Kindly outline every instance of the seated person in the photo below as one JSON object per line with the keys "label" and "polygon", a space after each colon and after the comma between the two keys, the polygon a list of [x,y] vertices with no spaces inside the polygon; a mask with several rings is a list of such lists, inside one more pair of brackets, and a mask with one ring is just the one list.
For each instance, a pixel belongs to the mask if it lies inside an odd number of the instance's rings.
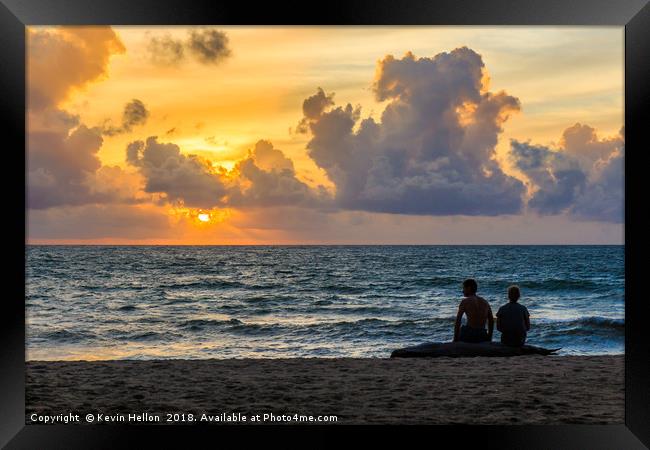
{"label": "seated person", "polygon": [[[476,295],[478,286],[475,280],[468,279],[463,282],[463,294],[465,297],[460,303],[454,329],[454,342],[460,341],[474,343],[478,343],[492,340],[493,329],[494,325],[493,315],[489,303],[484,299]],[[463,314],[467,314],[467,324],[461,327],[461,322]],[[486,321],[488,325],[488,330],[485,329]]]}
{"label": "seated person", "polygon": [[529,313],[526,307],[518,303],[520,296],[520,291],[519,287],[513,285],[508,288],[508,293],[509,303],[502,306],[497,313],[497,330],[501,332],[501,343],[510,346],[520,346],[524,345],[526,339],[527,333],[530,329],[530,324]]}

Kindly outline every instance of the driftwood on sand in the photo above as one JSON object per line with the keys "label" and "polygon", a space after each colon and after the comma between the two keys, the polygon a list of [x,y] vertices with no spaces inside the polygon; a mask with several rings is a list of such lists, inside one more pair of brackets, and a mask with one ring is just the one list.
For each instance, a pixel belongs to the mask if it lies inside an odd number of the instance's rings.
{"label": "driftwood on sand", "polygon": [[396,350],[392,352],[391,358],[402,357],[473,357],[477,356],[496,357],[505,357],[535,354],[542,355],[548,355],[553,354],[560,349],[548,349],[530,345],[526,345],[519,347],[510,347],[497,342],[472,343],[460,342],[449,342],[447,343],[428,343]]}

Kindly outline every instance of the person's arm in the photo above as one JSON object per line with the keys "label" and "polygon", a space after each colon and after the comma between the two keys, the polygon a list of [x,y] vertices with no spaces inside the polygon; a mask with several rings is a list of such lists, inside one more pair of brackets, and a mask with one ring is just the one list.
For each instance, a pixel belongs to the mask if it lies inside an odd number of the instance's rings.
{"label": "person's arm", "polygon": [[460,305],[459,306],[458,311],[455,322],[454,331],[454,335],[453,342],[454,342],[458,341],[460,330],[462,317],[465,311],[464,308],[464,302],[461,301]]}
{"label": "person's arm", "polygon": [[497,313],[496,326],[497,330],[501,332],[502,331],[501,326],[501,321],[498,311]]}
{"label": "person's arm", "polygon": [[493,316],[492,311],[489,305],[488,306],[488,341],[492,341],[493,332],[494,326],[494,320]]}

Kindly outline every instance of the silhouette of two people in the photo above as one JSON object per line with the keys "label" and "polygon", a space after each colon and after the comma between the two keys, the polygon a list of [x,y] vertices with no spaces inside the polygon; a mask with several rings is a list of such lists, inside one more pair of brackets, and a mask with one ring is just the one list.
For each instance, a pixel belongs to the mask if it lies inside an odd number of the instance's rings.
{"label": "silhouette of two people", "polygon": [[[477,295],[478,287],[477,282],[473,279],[468,279],[463,282],[463,293],[464,297],[459,306],[454,328],[454,342],[466,342],[473,343],[490,342],[493,336],[494,322],[493,314],[488,301]],[[508,291],[509,302],[498,309],[497,316],[497,330],[501,332],[501,343],[510,346],[520,346],[524,345],[527,333],[530,329],[529,313],[526,307],[518,303],[520,296],[520,289],[516,286],[509,286]],[[467,316],[466,325],[461,325],[463,315]]]}

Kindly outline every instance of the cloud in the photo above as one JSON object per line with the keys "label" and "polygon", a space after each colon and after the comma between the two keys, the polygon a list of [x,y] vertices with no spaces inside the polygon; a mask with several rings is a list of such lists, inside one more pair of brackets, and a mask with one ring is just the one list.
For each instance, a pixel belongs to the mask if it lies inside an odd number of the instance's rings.
{"label": "cloud", "polygon": [[553,151],[543,146],[535,146],[513,140],[511,144],[516,161],[516,167],[526,174],[538,191],[534,194],[528,202],[528,207],[544,214],[559,214],[573,204],[576,198],[584,188],[587,182],[587,177],[575,159],[562,152]]}
{"label": "cloud", "polygon": [[199,31],[191,30],[187,46],[194,54],[201,63],[217,63],[230,56],[231,52],[228,46],[228,36],[223,32],[212,29],[207,29]]}
{"label": "cloud", "polygon": [[145,179],[144,191],[148,193],[164,193],[169,202],[182,202],[185,206],[200,208],[210,208],[221,205],[228,190],[219,172],[215,171],[207,160],[195,155],[185,155],[181,153],[180,147],[172,143],[159,143],[156,136],[151,136],[145,141],[136,141],[129,144],[126,151],[126,162],[138,168]]}
{"label": "cloud", "polygon": [[155,196],[149,195],[142,190],[143,183],[143,178],[138,172],[132,171],[128,171],[116,165],[110,166],[103,165],[90,176],[86,178],[86,183],[95,199],[101,199],[105,202],[127,204],[141,204],[155,200]]}
{"label": "cloud", "polygon": [[292,161],[268,141],[259,140],[245,159],[238,162],[232,172],[214,168],[208,160],[192,154],[185,155],[175,143],[159,143],[156,136],[147,138],[146,142],[136,141],[129,144],[126,151],[126,161],[131,165],[138,168],[145,180],[144,192],[164,194],[165,200],[171,203],[177,202],[189,207],[209,209],[216,207],[225,207],[234,206],[244,208],[254,206],[300,205],[316,208],[327,197],[324,188],[312,189],[297,178]]}
{"label": "cloud", "polygon": [[[132,99],[124,108],[121,125],[91,128],[81,123],[79,117],[58,108],[70,93],[106,76],[109,57],[125,49],[110,28],[29,32],[29,68],[28,205],[34,210],[90,204],[133,204],[147,202],[181,204],[192,209],[235,208],[260,211],[264,208],[307,212],[318,221],[326,213],[409,215],[452,216],[494,216],[519,214],[526,203],[525,182],[505,173],[496,159],[495,149],[505,121],[520,108],[519,100],[505,92],[489,91],[485,67],[480,54],[465,47],[419,59],[409,52],[400,59],[388,55],[378,62],[372,89],[376,100],[385,106],[379,118],[362,116],[362,107],[335,103],[333,94],[320,88],[302,102],[303,116],[295,130],[309,135],[308,155],[336,186],[333,194],[321,186],[312,187],[298,177],[292,160],[268,141],[260,140],[229,172],[199,154],[185,154],[177,144],[159,142],[155,136],[128,144],[126,151],[127,168],[102,166],[98,156],[105,135],[124,134],[145,123],[149,114],[142,100]],[[622,135],[600,139],[592,127],[577,124],[564,131],[557,149],[514,140],[511,146],[512,161],[533,188],[527,207],[538,214],[566,214],[584,219],[621,223],[623,212],[623,168],[624,148]],[[229,55],[227,35],[214,29],[192,30],[184,42],[166,36],[152,39],[149,52],[169,53],[166,61],[173,63],[192,56],[202,63],[218,62]],[[75,70],[55,71],[59,60],[49,57],[50,52]]]}
{"label": "cloud", "polygon": [[578,123],[564,131],[559,148],[554,149],[544,146],[538,146],[513,140],[511,144],[511,157],[516,166],[528,177],[535,191],[528,202],[528,207],[541,214],[562,214],[566,213],[581,219],[621,223],[624,219],[624,140],[622,131],[618,136],[600,139],[593,128]]}
{"label": "cloud", "polygon": [[319,87],[316,94],[304,100],[302,108],[304,117],[299,123],[296,129],[297,132],[302,133],[307,133],[309,130],[309,121],[318,119],[326,108],[335,104],[333,98],[335,94],[326,95],[323,89]]}
{"label": "cloud", "polygon": [[188,54],[196,58],[197,61],[203,64],[216,64],[221,62],[231,55],[228,36],[223,32],[215,29],[207,28],[197,30],[189,30],[186,40],[176,39],[167,34],[162,36],[155,36],[151,38],[147,46],[147,50],[151,61],[155,64],[165,66],[172,66],[177,65],[185,59]]}
{"label": "cloud", "polygon": [[59,110],[45,110],[39,116],[39,123],[35,123],[28,134],[27,167],[27,204],[30,209],[43,209],[67,205],[81,205],[91,203],[137,203],[147,201],[150,197],[143,196],[139,188],[142,181],[136,174],[128,173],[117,166],[102,166],[98,154],[103,142],[101,128],[90,128],[78,122],[78,118]]}
{"label": "cloud", "polygon": [[170,238],[176,231],[166,210],[152,205],[113,205],[91,204],[93,205],[66,206],[44,210],[30,210],[27,217],[30,240],[41,240],[72,239],[76,240],[97,239],[114,239],[118,238],[141,239]]}
{"label": "cloud", "polygon": [[409,216],[347,211],[327,212],[299,207],[248,208],[244,213],[236,211],[222,223],[200,229],[181,217],[170,215],[167,207],[148,205],[87,205],[28,211],[27,217],[30,243],[59,240],[63,242],[88,240],[92,242],[121,243],[151,242],[174,244],[257,244],[261,243],[276,244],[462,244],[596,244],[604,242],[623,244],[623,225],[597,222],[581,222],[578,227],[566,216],[548,216],[526,215],[488,217],[459,217]]}
{"label": "cloud", "polygon": [[83,88],[89,83],[106,76],[110,56],[125,52],[125,47],[110,27],[92,26],[94,27],[64,27],[53,30],[28,30],[27,39],[27,54],[28,106],[33,112],[56,106],[68,97],[73,90]]}
{"label": "cloud", "polygon": [[255,144],[254,149],[250,152],[249,159],[253,161],[260,169],[268,171],[276,170],[281,171],[285,170],[291,173],[294,173],[294,169],[293,162],[288,158],[284,154],[281,150],[275,149],[270,141],[264,140],[260,140]]}
{"label": "cloud", "polygon": [[595,129],[587,125],[578,123],[566,129],[562,135],[561,143],[566,152],[584,161],[594,161],[604,158],[609,157],[614,148],[622,145],[622,129],[620,134],[609,138],[599,139]]}
{"label": "cloud", "polygon": [[[27,204],[30,209],[45,209],[59,206],[114,202],[133,203],[145,200],[137,193],[136,179],[119,168],[102,168],[98,153],[103,143],[101,127],[90,127],[80,122],[79,117],[59,108],[59,104],[68,98],[70,93],[106,76],[108,64],[111,55],[124,52],[124,47],[110,27],[68,27],[49,30],[28,30],[28,80],[27,187]],[[140,101],[134,100],[125,108],[122,128],[127,129],[146,120],[146,109]]]}
{"label": "cloud", "polygon": [[102,143],[100,130],[88,128],[84,125],[77,125],[76,121],[59,111],[47,120],[50,127],[31,131],[28,136],[27,167],[28,171],[27,201],[30,208],[38,209],[67,204],[80,204],[90,201],[95,197],[86,184],[86,178],[102,166],[97,154]]}
{"label": "cloud", "polygon": [[625,193],[624,180],[624,146],[619,152],[611,155],[607,160],[603,162],[603,166],[589,183],[576,203],[572,211],[576,216],[580,218],[618,223],[624,223],[624,197]]}
{"label": "cloud", "polygon": [[286,157],[282,151],[275,149],[269,141],[259,140],[247,158],[241,161],[235,166],[239,176],[237,190],[232,192],[229,205],[246,207],[253,206],[277,206],[288,205],[295,206],[299,205],[312,208],[321,207],[327,202],[328,195],[323,187],[313,189],[297,178],[292,161]]}
{"label": "cloud", "polygon": [[493,93],[487,90],[483,60],[478,53],[464,47],[429,58],[417,58],[409,52],[401,60],[389,55],[378,63],[373,89],[377,101],[388,101],[379,122],[372,118],[361,119],[361,108],[350,105],[333,107],[333,96],[320,90],[303,104],[302,127],[309,127],[312,136],[307,146],[310,157],[321,167],[336,186],[336,205],[346,209],[393,213],[440,215],[493,215],[517,213],[522,209],[523,182],[504,173],[494,158],[497,139],[508,116],[520,109],[519,100],[503,92]]}
{"label": "cloud", "polygon": [[125,105],[122,118],[122,124],[118,127],[109,126],[104,127],[103,134],[110,136],[131,132],[133,127],[139,125],[144,125],[149,117],[149,112],[146,108],[143,102],[137,99],[134,99]]}
{"label": "cloud", "polygon": [[152,62],[157,65],[170,66],[175,65],[181,62],[185,56],[184,51],[184,46],[182,42],[174,39],[168,35],[156,36],[152,37],[147,45],[147,50]]}

